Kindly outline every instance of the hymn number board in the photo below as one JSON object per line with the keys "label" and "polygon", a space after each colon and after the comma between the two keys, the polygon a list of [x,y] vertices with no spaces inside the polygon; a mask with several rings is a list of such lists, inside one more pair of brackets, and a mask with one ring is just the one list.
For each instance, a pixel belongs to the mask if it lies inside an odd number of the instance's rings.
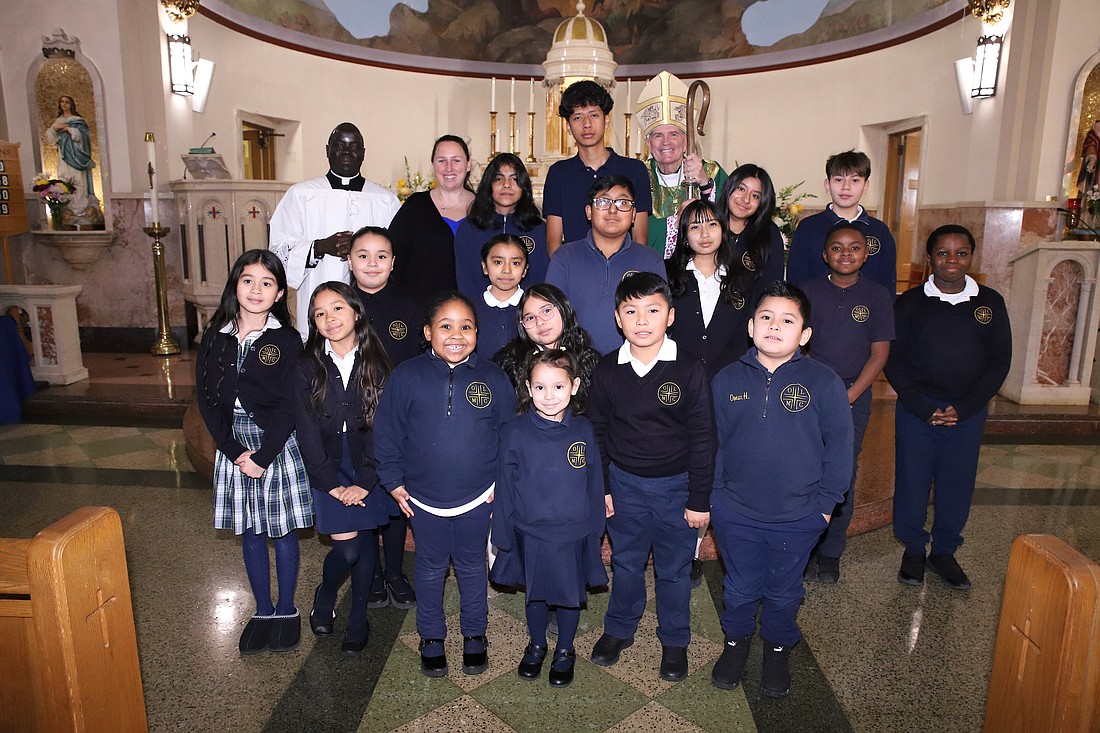
{"label": "hymn number board", "polygon": [[19,144],[0,140],[0,237],[28,231],[24,192],[19,159]]}

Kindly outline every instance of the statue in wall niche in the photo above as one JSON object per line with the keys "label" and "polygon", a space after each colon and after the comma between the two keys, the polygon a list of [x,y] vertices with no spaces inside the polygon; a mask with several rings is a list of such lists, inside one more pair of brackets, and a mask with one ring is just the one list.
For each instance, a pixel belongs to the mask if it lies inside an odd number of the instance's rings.
{"label": "statue in wall niche", "polygon": [[102,228],[103,217],[99,201],[95,195],[92,170],[96,165],[92,157],[92,144],[90,128],[78,111],[73,97],[69,95],[60,95],[57,105],[57,119],[45,130],[45,138],[48,143],[58,146],[58,177],[73,181],[75,186],[66,215],[67,224]]}
{"label": "statue in wall niche", "polygon": [[1097,169],[1098,153],[1100,153],[1100,119],[1097,119],[1086,135],[1081,147],[1081,167],[1077,182],[1078,195],[1084,197],[1098,182]]}

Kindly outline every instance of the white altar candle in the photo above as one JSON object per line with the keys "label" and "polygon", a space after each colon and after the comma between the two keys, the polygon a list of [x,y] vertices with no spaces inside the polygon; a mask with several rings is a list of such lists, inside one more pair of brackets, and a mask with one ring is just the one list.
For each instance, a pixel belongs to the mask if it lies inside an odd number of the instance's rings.
{"label": "white altar candle", "polygon": [[535,112],[534,99],[534,80],[533,77],[530,81],[529,90],[529,111]]}
{"label": "white altar candle", "polygon": [[495,77],[492,77],[491,84],[491,99],[490,112],[496,112],[497,109],[496,104],[496,81]]}
{"label": "white altar candle", "polygon": [[153,133],[146,133],[146,139],[148,158],[148,170],[152,170],[150,183],[151,193],[151,212],[152,224],[159,224],[160,220],[159,211],[159,204],[157,196],[157,189],[158,185],[156,169],[156,160],[155,143]]}
{"label": "white altar candle", "polygon": [[510,112],[513,113],[515,112],[515,79],[516,78],[512,77],[510,87]]}
{"label": "white altar candle", "polygon": [[633,101],[632,100],[632,80],[628,78],[627,87],[627,111],[632,112]]}

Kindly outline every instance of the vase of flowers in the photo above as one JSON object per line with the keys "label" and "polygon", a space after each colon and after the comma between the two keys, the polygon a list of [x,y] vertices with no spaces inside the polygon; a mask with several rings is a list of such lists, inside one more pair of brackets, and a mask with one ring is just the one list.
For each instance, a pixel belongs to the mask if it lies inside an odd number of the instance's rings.
{"label": "vase of flowers", "polygon": [[804,206],[800,202],[807,198],[816,198],[817,196],[810,193],[796,191],[804,184],[804,180],[783,188],[778,191],[776,197],[776,211],[773,219],[780,230],[784,240],[784,251],[788,251],[801,214],[804,210]]}
{"label": "vase of flowers", "polygon": [[404,162],[406,177],[397,179],[396,188],[396,193],[399,199],[402,203],[414,193],[430,190],[436,186],[435,180],[429,180],[422,175],[420,171],[412,173],[406,156]]}
{"label": "vase of flowers", "polygon": [[1100,183],[1083,193],[1083,205],[1088,214],[1092,224],[1093,228],[1100,227]]}
{"label": "vase of flowers", "polygon": [[52,178],[44,173],[39,173],[33,178],[32,189],[46,205],[49,213],[50,229],[59,231],[64,229],[64,216],[72,195],[75,190],[75,183],[70,179]]}

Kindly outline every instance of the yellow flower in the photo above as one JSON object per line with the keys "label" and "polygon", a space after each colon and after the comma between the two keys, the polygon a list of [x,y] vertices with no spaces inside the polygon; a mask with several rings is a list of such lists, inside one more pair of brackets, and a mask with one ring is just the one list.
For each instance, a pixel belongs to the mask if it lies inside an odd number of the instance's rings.
{"label": "yellow flower", "polygon": [[801,204],[792,204],[790,208],[792,214],[796,215],[802,212],[804,208]]}
{"label": "yellow flower", "polygon": [[400,177],[397,181],[397,185],[400,189],[408,186],[406,179]]}

